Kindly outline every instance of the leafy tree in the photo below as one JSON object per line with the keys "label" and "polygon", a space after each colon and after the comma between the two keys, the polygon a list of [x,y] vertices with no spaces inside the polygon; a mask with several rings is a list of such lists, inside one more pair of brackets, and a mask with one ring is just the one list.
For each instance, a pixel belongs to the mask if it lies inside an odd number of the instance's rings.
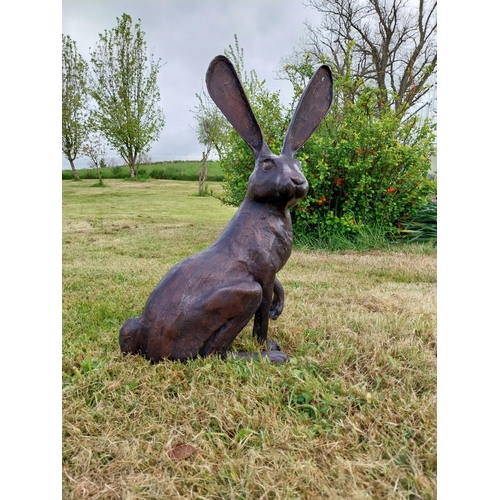
{"label": "leafy tree", "polygon": [[[196,121],[196,132],[199,143],[205,146],[207,158],[213,148],[221,159],[224,155],[224,148],[228,146],[229,135],[232,128],[227,120],[203,88],[201,94],[195,94],[198,102],[193,111],[194,117]],[[241,80],[244,84],[247,94],[252,94],[257,82],[256,74],[253,71],[250,76],[244,71],[243,55],[243,49],[240,48],[237,36],[234,34],[235,48],[230,45],[229,50],[225,51],[225,55],[232,60],[236,70]]]}
{"label": "leafy tree", "polygon": [[292,56],[285,60],[285,64],[281,74],[284,78],[293,79],[293,68],[309,53],[313,63],[329,63],[336,77],[351,75],[354,82],[358,80],[379,88],[379,103],[391,106],[402,114],[418,110],[417,105],[429,90],[429,78],[435,71],[437,64],[436,37],[437,26],[436,17],[437,0],[419,0],[414,5],[405,0],[307,0],[305,4],[314,8],[322,14],[322,22],[317,28],[306,22],[306,32],[300,46]]}
{"label": "leafy tree", "polygon": [[99,181],[102,185],[102,180],[100,170],[101,167],[105,167],[105,162],[104,158],[106,153],[106,149],[104,141],[101,134],[98,132],[94,131],[90,132],[85,143],[83,144],[82,149],[83,154],[89,158],[90,162],[89,161],[90,168],[96,168],[97,170]]}
{"label": "leafy tree", "polygon": [[78,52],[75,41],[63,33],[62,38],[62,152],[70,163],[74,178],[80,180],[73,161],[83,154],[82,147],[88,135],[88,65]]}
{"label": "leafy tree", "polygon": [[230,126],[227,120],[218,109],[215,104],[203,89],[201,94],[195,94],[198,102],[193,112],[196,123],[196,130],[198,142],[204,146],[206,151],[207,157],[214,148],[220,158],[221,157],[225,146],[227,142]]}
{"label": "leafy tree", "polygon": [[227,144],[230,127],[229,123],[215,105],[204,89],[201,94],[195,94],[198,100],[198,104],[193,112],[196,122],[196,130],[198,142],[204,146],[205,150],[202,154],[202,159],[199,172],[199,183],[198,192],[201,197],[205,192],[205,185],[208,174],[207,163],[207,159],[214,148],[219,158],[223,157],[223,150]]}
{"label": "leafy tree", "polygon": [[144,31],[141,30],[140,21],[134,25],[131,17],[124,13],[121,18],[117,18],[117,26],[111,30],[99,35],[99,40],[91,54],[91,64],[93,71],[90,87],[92,96],[96,104],[96,108],[92,114],[97,127],[130,168],[130,177],[137,176],[137,159],[140,154],[149,151],[153,142],[159,139],[159,135],[165,123],[165,118],[162,110],[158,105],[160,95],[157,79],[160,67],[160,61],[155,61],[152,54],[148,62],[147,47]]}

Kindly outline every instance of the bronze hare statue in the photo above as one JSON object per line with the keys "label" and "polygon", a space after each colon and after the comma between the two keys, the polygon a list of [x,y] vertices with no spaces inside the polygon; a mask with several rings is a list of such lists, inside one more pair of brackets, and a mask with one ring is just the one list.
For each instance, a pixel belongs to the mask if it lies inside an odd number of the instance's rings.
{"label": "bronze hare statue", "polygon": [[287,132],[281,154],[273,155],[267,145],[233,66],[225,56],[216,56],[210,64],[206,76],[206,83],[209,94],[231,124],[251,148],[255,157],[255,168],[250,176],[245,199],[216,242],[208,248],[179,262],[166,273],[151,294],[140,317],[127,319],[120,331],[119,341],[122,353],[139,353],[154,362],[164,359],[182,360],[214,354],[225,357],[232,341],[254,317],[253,333],[267,349],[257,353],[234,353],[241,357],[263,356],[274,362],[285,362],[287,357],[274,342],[267,340],[269,318],[276,319],[282,312],[284,304],[284,290],[276,276],[291,254],[293,237],[289,209],[308,193],[308,183],[301,170],[301,164],[293,156],[316,129],[328,111],[332,102],[333,86],[331,71],[326,65],[319,67],[302,95]]}

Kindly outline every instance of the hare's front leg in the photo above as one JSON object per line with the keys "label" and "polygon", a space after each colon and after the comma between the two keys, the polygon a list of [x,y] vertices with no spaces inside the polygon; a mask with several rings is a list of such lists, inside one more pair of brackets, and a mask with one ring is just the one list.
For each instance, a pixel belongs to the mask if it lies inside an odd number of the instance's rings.
{"label": "hare's front leg", "polygon": [[[284,304],[284,291],[282,286],[279,281],[275,278],[272,287],[268,287],[263,290],[263,298],[260,306],[255,315],[253,330],[253,335],[257,337],[259,343],[266,345],[267,350],[262,352],[262,355],[271,358],[272,361],[279,362],[286,361],[287,358],[285,354],[280,352],[280,347],[276,342],[267,339],[269,321],[269,317],[276,319],[282,312]],[[277,355],[279,359],[274,359]]]}
{"label": "hare's front leg", "polygon": [[269,319],[270,309],[272,301],[273,287],[267,287],[263,289],[263,294],[261,303],[255,314],[254,320],[253,331],[253,336],[256,336],[260,344],[264,344],[266,342],[267,338]]}

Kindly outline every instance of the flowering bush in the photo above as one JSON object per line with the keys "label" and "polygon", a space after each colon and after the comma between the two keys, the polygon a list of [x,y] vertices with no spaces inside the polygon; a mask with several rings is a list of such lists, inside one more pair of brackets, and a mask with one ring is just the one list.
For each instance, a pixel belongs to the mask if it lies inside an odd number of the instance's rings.
{"label": "flowering bush", "polygon": [[310,185],[309,194],[292,212],[295,233],[321,238],[330,232],[358,233],[364,225],[375,226],[392,233],[427,203],[429,196],[435,192],[435,183],[428,178],[431,157],[435,152],[435,139],[434,126],[427,122],[419,127],[417,115],[404,121],[378,99],[378,90],[368,87],[358,87],[357,97],[351,101],[344,98],[353,83],[340,78],[335,85],[336,98],[329,113],[320,127],[297,154]]}

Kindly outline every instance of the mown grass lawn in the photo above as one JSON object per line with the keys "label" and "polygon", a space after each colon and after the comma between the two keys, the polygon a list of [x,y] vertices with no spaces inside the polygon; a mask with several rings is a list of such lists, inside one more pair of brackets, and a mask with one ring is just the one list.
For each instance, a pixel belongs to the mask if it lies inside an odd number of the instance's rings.
{"label": "mown grass lawn", "polygon": [[[68,499],[431,499],[436,498],[436,254],[417,246],[399,246],[390,252],[340,253],[295,250],[279,277],[285,289],[285,310],[279,319],[271,324],[270,335],[290,355],[290,362],[280,366],[261,361],[198,359],[186,363],[166,362],[152,365],[141,357],[121,356],[118,344],[118,331],[126,318],[139,315],[148,296],[165,272],[177,261],[212,244],[235,210],[212,197],[197,197],[197,182],[151,180],[147,182],[106,180],[106,187],[94,187],[95,181],[63,181],[63,451],[63,498]],[[248,326],[234,342],[234,350],[257,350]]]}

